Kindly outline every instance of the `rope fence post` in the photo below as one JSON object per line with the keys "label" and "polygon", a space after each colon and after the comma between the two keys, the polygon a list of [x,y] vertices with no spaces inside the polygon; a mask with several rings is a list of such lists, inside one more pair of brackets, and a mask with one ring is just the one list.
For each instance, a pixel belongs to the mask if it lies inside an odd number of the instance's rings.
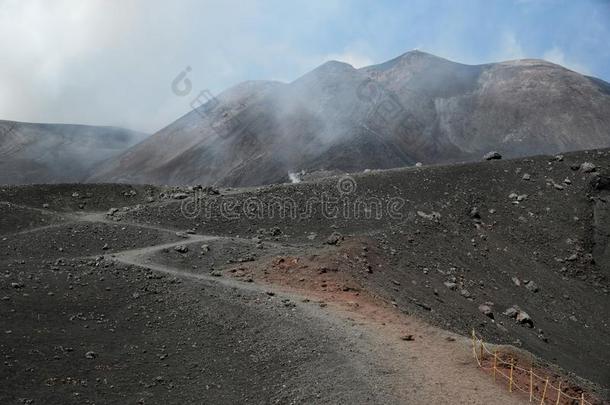
{"label": "rope fence post", "polygon": [[581,396],[581,405],[584,405],[585,403],[584,391],[583,393],[582,391]]}
{"label": "rope fence post", "polygon": [[479,363],[476,352],[475,336],[475,332],[473,327],[472,332],[472,340],[473,352],[475,359],[476,361],[477,359],[477,364]]}
{"label": "rope fence post", "polygon": [[533,394],[533,371],[531,366],[530,369],[530,380],[529,401],[532,402]]}
{"label": "rope fence post", "polygon": [[546,402],[544,402],[549,380],[548,376],[546,379],[546,381],[544,387],[542,396],[541,400],[540,405],[542,405]]}
{"label": "rope fence post", "polygon": [[484,354],[484,350],[483,352],[484,347],[483,346],[483,341],[481,337],[480,344],[480,355],[481,363],[483,362]]}
{"label": "rope fence post", "polygon": [[561,393],[562,395],[561,386],[561,381],[559,381],[557,391],[558,392],[557,395],[556,405],[558,405],[560,401]]}
{"label": "rope fence post", "polygon": [[496,382],[496,378],[497,360],[497,349],[494,349],[494,356],[493,371],[494,383]]}
{"label": "rope fence post", "polygon": [[509,388],[509,392],[512,392],[513,378],[513,366],[514,368],[513,358],[511,358],[510,363],[510,371]]}

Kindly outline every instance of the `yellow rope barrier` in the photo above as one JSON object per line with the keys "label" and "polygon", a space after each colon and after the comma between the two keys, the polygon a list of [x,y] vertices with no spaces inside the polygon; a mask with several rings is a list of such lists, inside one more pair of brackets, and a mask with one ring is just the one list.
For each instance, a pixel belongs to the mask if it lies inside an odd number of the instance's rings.
{"label": "yellow rope barrier", "polygon": [[544,404],[544,400],[545,398],[548,385],[548,382],[549,380],[547,376],[546,380],[542,396],[540,404]]}
{"label": "yellow rope barrier", "polygon": [[[516,366],[512,356],[508,362],[503,360],[499,355],[498,351],[494,348],[493,354],[486,346],[482,338],[479,338],[473,328],[472,335],[473,355],[479,367],[484,370],[493,372],[494,382],[496,382],[497,373],[509,381],[509,392],[513,392],[513,387],[524,393],[529,395],[530,403],[534,400],[538,401],[539,398],[534,394],[534,377],[545,384],[539,404],[541,405],[545,404],[546,395],[549,388],[557,391],[557,397],[554,405],[559,405],[560,401],[562,395],[583,405],[593,405],[586,400],[584,392],[578,397],[573,397],[561,391],[561,380],[557,387],[550,383],[548,377],[543,377],[536,374],[533,370],[533,365],[531,365],[529,370]],[[515,369],[529,375],[529,392],[519,386],[514,379],[514,375]],[[483,367],[485,352],[493,357],[493,367]],[[511,370],[509,375],[503,373],[498,365],[506,366]],[[479,354],[476,349],[477,343],[479,346]]]}

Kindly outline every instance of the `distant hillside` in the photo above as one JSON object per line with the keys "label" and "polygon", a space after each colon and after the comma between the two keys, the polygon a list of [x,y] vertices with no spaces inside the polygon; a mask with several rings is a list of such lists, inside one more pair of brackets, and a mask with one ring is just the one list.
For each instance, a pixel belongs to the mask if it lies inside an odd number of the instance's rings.
{"label": "distant hillside", "polygon": [[54,183],[83,181],[90,175],[93,167],[101,161],[115,156],[144,139],[148,135],[120,128],[77,125],[24,123],[11,121],[0,121],[0,184]]}
{"label": "distant hillside", "polygon": [[217,103],[211,102],[184,116],[138,145],[102,165],[88,181],[100,181],[167,184],[213,184],[241,186],[287,181],[289,172],[324,170],[354,171],[369,168],[390,168],[411,165],[419,161],[425,164],[477,160],[488,151],[497,150],[507,157],[554,153],[610,146],[610,85],[602,80],[587,77],[554,64],[540,60],[523,60],[473,66],[456,63],[415,50],[382,64],[358,69],[341,62],[328,62],[289,84],[273,82],[245,82],[218,95]]}

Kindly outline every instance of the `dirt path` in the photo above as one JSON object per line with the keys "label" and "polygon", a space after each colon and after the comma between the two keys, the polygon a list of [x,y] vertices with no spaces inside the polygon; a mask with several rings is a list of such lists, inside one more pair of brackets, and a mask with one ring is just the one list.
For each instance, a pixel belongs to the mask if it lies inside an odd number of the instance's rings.
{"label": "dirt path", "polygon": [[[216,277],[206,274],[197,274],[178,268],[153,262],[150,256],[159,251],[179,245],[225,239],[211,235],[197,235],[193,234],[180,241],[114,253],[110,258],[122,263],[142,267],[173,276],[250,291],[267,292],[291,299],[312,315],[339,323],[350,325],[353,333],[360,335],[361,350],[369,354],[371,369],[376,370],[375,383],[379,388],[393,393],[402,403],[466,404],[511,404],[526,403],[525,399],[517,394],[508,394],[504,385],[494,385],[491,376],[478,369],[473,360],[470,339],[433,327],[418,319],[401,313],[390,305],[366,294],[360,294],[356,297],[348,295],[324,294],[317,291],[297,290],[286,285],[250,283],[227,277]],[[106,219],[102,214],[86,214],[81,220],[115,223]],[[170,232],[174,230],[145,225],[144,227]],[[413,335],[413,341],[402,340],[405,335]],[[140,224],[124,222],[128,225],[141,226]]]}

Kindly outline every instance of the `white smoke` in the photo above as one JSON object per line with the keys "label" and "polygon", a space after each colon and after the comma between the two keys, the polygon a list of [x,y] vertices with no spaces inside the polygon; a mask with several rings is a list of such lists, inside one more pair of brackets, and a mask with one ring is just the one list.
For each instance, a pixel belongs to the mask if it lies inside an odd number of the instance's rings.
{"label": "white smoke", "polygon": [[288,172],[288,175],[289,179],[293,184],[302,182],[301,181],[300,175],[301,174],[297,173]]}

